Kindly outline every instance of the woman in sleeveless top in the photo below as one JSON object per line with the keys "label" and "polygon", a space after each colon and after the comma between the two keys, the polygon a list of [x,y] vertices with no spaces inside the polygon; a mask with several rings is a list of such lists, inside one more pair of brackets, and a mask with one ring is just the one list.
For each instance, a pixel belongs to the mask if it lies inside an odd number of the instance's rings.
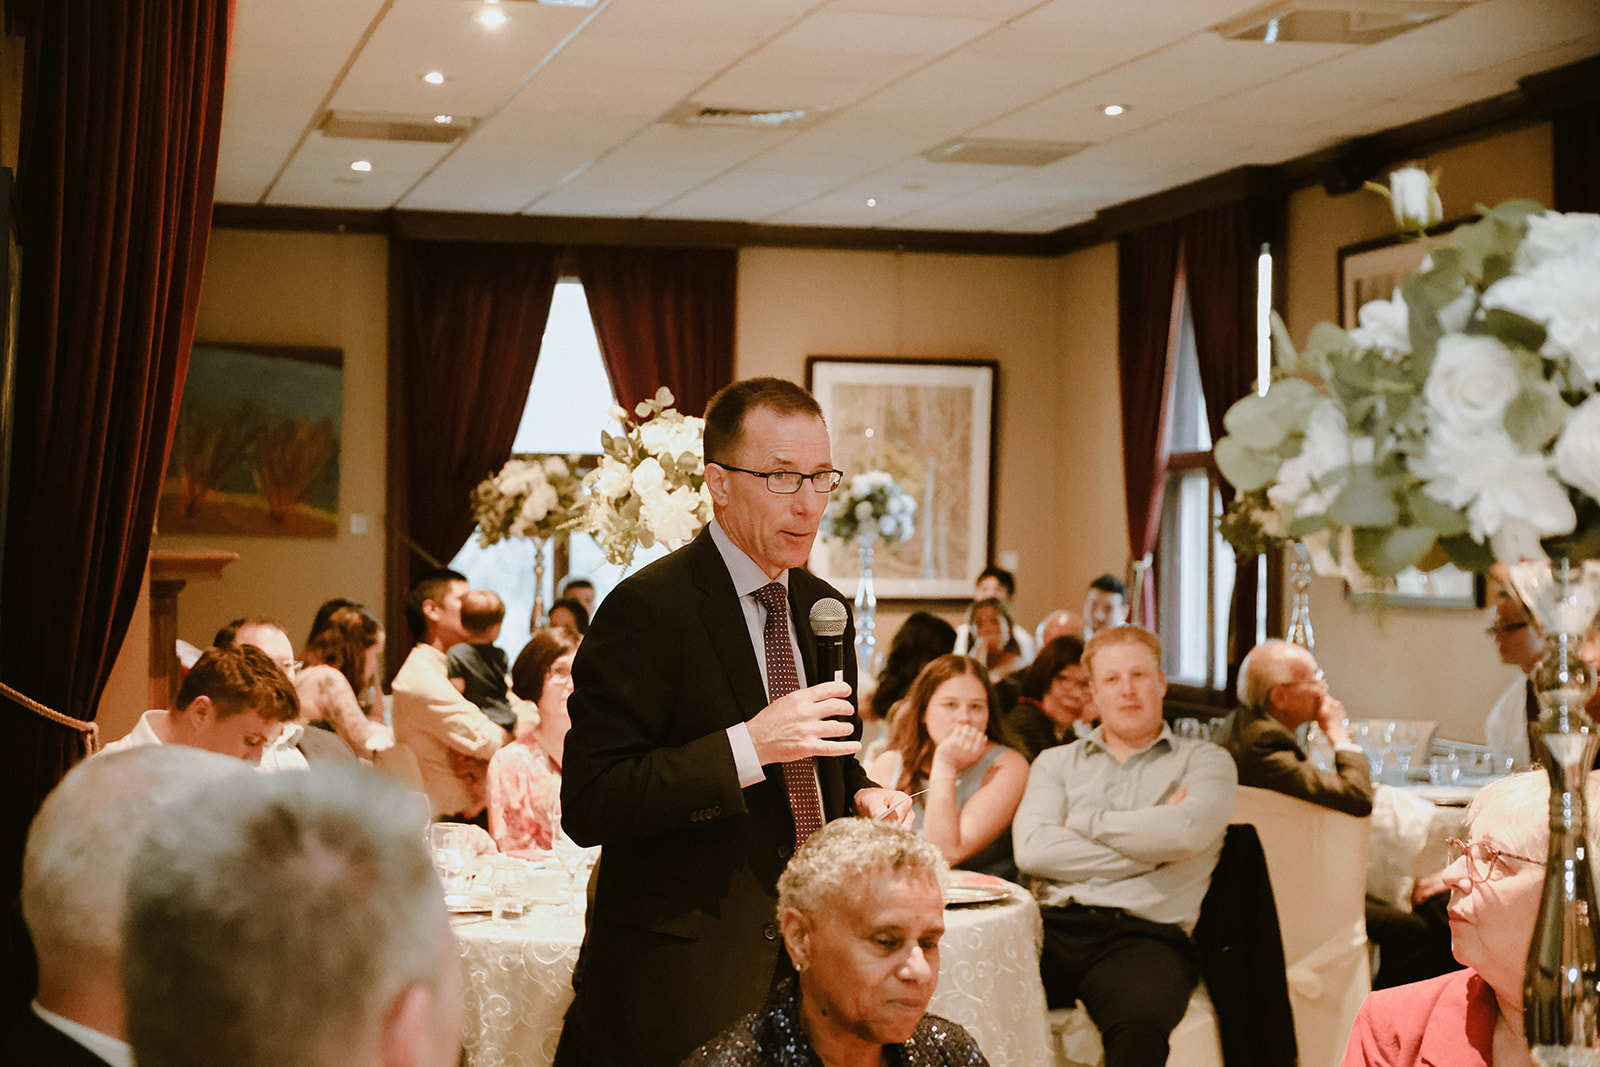
{"label": "woman in sleeveless top", "polygon": [[999,743],[1001,732],[993,691],[983,665],[963,655],[945,655],[930,662],[917,678],[891,724],[890,746],[873,764],[868,773],[880,784],[920,796],[914,800],[915,830],[938,847],[951,865],[1014,879],[1010,826],[1025,787],[1029,767],[1021,755]]}

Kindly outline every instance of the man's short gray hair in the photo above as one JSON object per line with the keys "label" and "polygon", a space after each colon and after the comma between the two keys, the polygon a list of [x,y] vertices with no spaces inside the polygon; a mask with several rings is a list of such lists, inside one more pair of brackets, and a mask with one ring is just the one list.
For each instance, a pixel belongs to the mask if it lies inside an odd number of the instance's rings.
{"label": "man's short gray hair", "polygon": [[1269,694],[1275,686],[1292,682],[1294,677],[1293,662],[1296,657],[1292,651],[1302,647],[1286,641],[1273,639],[1265,642],[1251,649],[1241,662],[1236,688],[1237,697],[1241,705],[1256,710],[1266,710]]}
{"label": "man's short gray hair", "polygon": [[791,907],[806,915],[820,914],[834,901],[860,893],[865,880],[875,871],[924,870],[932,876],[943,890],[950,874],[948,865],[936,847],[910,831],[884,821],[859,818],[846,818],[833,821],[811,836],[791,860],[778,881],[778,916]]}
{"label": "man's short gray hair", "polygon": [[39,958],[41,972],[65,975],[77,968],[116,969],[120,957],[123,905],[129,870],[140,841],[161,810],[207,782],[256,773],[239,760],[187,746],[152,746],[96,756],[75,766],[46,798],[29,829],[23,864],[21,899],[23,914]]}
{"label": "man's short gray hair", "polygon": [[401,786],[367,769],[323,766],[304,772],[254,776],[197,794],[153,828],[135,859],[129,883],[123,974],[130,1042],[140,1067],[197,1067],[208,1064],[332,1067],[358,1062],[358,1050],[373,1046],[393,999],[412,984],[435,987],[448,930],[441,889],[414,813]]}

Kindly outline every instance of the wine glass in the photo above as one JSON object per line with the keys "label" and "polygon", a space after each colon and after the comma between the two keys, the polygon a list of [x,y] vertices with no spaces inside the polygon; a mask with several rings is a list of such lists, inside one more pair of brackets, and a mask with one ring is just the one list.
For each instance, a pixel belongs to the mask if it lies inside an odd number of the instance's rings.
{"label": "wine glass", "polygon": [[577,876],[587,860],[587,850],[569,837],[562,828],[560,802],[558,797],[550,802],[548,810],[551,829],[552,850],[556,858],[568,875],[567,907],[576,914]]}
{"label": "wine glass", "polygon": [[1419,739],[1419,731],[1416,721],[1399,720],[1392,723],[1392,732],[1391,739],[1399,769],[1399,778],[1402,783],[1406,780],[1414,751]]}

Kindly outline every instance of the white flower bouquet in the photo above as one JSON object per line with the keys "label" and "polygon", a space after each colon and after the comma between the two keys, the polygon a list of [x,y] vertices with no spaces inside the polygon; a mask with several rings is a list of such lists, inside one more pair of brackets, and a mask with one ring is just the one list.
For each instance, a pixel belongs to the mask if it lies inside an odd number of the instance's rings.
{"label": "white flower bouquet", "polygon": [[859,541],[870,544],[880,539],[888,545],[902,541],[912,536],[917,502],[886,471],[874,470],[852,476],[842,494],[830,501],[824,513],[824,531],[827,536],[843,541]]}
{"label": "white flower bouquet", "polygon": [[1553,213],[1530,201],[1510,201],[1454,232],[1452,248],[1437,250],[1391,299],[1362,306],[1357,329],[1346,331],[1325,322],[1313,328],[1304,353],[1295,353],[1280,321],[1273,321],[1277,367],[1266,395],[1244,397],[1229,410],[1215,456],[1221,471],[1240,492],[1222,532],[1243,550],[1284,539],[1303,539],[1320,571],[1354,581],[1386,580],[1412,565],[1427,569],[1448,560],[1467,570],[1485,570],[1494,562],[1564,555],[1578,560],[1600,554],[1600,215]]}
{"label": "white flower bouquet", "polygon": [[659,542],[673,549],[691,540],[712,517],[712,500],[704,483],[703,418],[685,416],[672,408],[674,396],[663,386],[654,397],[635,406],[636,422],[618,405],[610,413],[624,428],[620,436],[602,432],[603,455],[598,466],[583,479],[588,501],[581,524],[602,544],[609,563],[630,566],[637,547],[649,548]]}
{"label": "white flower bouquet", "polygon": [[545,539],[576,524],[582,513],[581,482],[567,458],[554,455],[513,457],[492,477],[480,483],[472,493],[472,505],[481,545],[487,547],[507,538]]}

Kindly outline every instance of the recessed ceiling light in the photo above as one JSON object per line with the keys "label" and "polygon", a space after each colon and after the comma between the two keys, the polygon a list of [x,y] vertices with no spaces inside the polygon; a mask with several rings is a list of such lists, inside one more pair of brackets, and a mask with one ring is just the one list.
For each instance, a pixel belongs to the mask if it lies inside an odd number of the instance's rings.
{"label": "recessed ceiling light", "polygon": [[350,170],[361,172],[368,172],[372,170],[372,165],[369,161],[363,160],[352,161],[350,165]]}
{"label": "recessed ceiling light", "polygon": [[1107,116],[1115,117],[1124,114],[1126,110],[1125,106],[1118,104],[1110,104],[1103,106],[1100,110]]}
{"label": "recessed ceiling light", "polygon": [[426,82],[433,85],[439,85],[444,83],[446,79],[444,73],[437,71],[432,71],[423,75],[422,79]]}
{"label": "recessed ceiling light", "polygon": [[866,206],[870,208],[876,206],[878,200],[870,197],[866,199]]}
{"label": "recessed ceiling light", "polygon": [[476,17],[481,24],[491,27],[497,27],[505,23],[508,19],[507,15],[493,6],[486,6],[484,10],[480,11]]}
{"label": "recessed ceiling light", "polygon": [[450,125],[453,121],[453,116],[446,114],[434,115],[434,123],[442,125]]}

